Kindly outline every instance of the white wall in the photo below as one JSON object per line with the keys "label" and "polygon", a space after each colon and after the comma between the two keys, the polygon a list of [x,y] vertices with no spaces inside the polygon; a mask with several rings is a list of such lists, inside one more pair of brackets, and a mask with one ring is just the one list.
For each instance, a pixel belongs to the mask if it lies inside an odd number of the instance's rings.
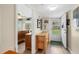
{"label": "white wall", "polygon": [[2,50],[2,45],[1,40],[2,42],[2,38],[1,31],[2,33],[1,29],[2,31],[1,26],[2,28],[1,24],[2,26],[2,19],[1,21],[2,17],[1,19],[2,14],[1,16],[2,12],[1,9],[2,11],[1,6],[0,4],[0,53]]}
{"label": "white wall", "polygon": [[51,32],[52,26],[52,21],[51,20],[53,19],[49,19],[48,27],[49,29],[48,28],[49,35],[49,39],[51,42],[52,38],[52,30]]}
{"label": "white wall", "polygon": [[[61,18],[61,32],[62,42],[65,48],[67,47],[66,41],[67,43],[66,38],[66,14],[64,14]],[[62,27],[63,25],[63,29]]]}
{"label": "white wall", "polygon": [[[68,28],[68,36],[67,34],[68,38],[68,43],[67,41],[68,45],[67,43],[68,46],[67,47],[70,51],[71,49],[71,24],[67,26]],[[71,11],[68,11],[67,13],[68,17],[67,17],[70,21],[71,19]]]}
{"label": "white wall", "polygon": [[[76,8],[79,7],[79,5],[76,5],[75,7],[73,7],[73,9],[71,9],[70,11],[68,11],[68,15],[70,20],[70,26],[68,26],[68,28],[70,32],[68,33],[69,34],[69,37],[68,37],[69,40],[68,40],[68,48],[70,50],[71,53],[76,53],[76,54],[79,53],[79,31],[76,31],[76,27],[75,27],[75,21],[73,20],[73,12]],[[62,28],[62,37],[63,39],[62,39],[63,44],[65,44],[66,42],[65,42],[65,37],[63,35],[64,33],[63,33],[64,32]],[[63,18],[62,18],[62,24],[64,23],[65,24],[64,22],[66,21],[64,20],[65,19],[65,16],[63,15]],[[63,21],[64,21],[64,22]],[[65,45],[64,45],[65,46]]]}
{"label": "white wall", "polygon": [[9,50],[15,50],[15,12],[14,5],[0,5],[0,52],[3,52]]}
{"label": "white wall", "polygon": [[75,10],[78,6],[79,8],[79,5],[75,6],[71,11],[70,9],[69,16],[70,14],[70,18],[71,22],[70,20],[71,30],[71,46],[70,44],[71,48],[70,46],[69,48],[72,54],[73,53],[79,53],[79,31],[76,31],[76,27],[74,27],[75,23],[73,19],[73,14],[74,8]]}
{"label": "white wall", "polygon": [[36,52],[36,38],[35,38],[37,33],[41,31],[39,30],[41,29],[37,28],[37,20],[39,17],[38,13],[34,10],[32,8],[32,16],[33,14],[32,23],[32,53],[35,54]]}

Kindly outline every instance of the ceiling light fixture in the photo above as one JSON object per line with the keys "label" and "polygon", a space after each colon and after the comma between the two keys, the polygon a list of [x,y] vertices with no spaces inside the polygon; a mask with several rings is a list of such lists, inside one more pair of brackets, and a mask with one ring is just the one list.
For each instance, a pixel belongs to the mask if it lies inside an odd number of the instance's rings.
{"label": "ceiling light fixture", "polygon": [[57,10],[56,9],[57,7],[56,6],[52,6],[47,8],[51,11]]}

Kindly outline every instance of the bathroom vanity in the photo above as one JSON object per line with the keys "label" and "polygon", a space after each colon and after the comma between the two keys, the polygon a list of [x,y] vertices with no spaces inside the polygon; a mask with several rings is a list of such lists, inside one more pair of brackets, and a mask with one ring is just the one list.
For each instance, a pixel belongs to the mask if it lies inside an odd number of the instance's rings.
{"label": "bathroom vanity", "polygon": [[41,33],[37,33],[36,36],[36,50],[39,51],[37,50],[41,49],[45,52],[46,52],[48,45],[48,40],[49,42],[48,36],[48,32],[39,32]]}

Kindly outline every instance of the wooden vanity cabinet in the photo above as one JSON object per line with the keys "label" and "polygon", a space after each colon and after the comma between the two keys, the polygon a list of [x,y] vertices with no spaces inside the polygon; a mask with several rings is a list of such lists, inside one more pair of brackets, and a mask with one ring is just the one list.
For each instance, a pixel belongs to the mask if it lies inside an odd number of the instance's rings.
{"label": "wooden vanity cabinet", "polygon": [[31,49],[31,33],[27,33],[25,36],[25,49]]}
{"label": "wooden vanity cabinet", "polygon": [[29,32],[27,31],[18,31],[18,43],[24,42],[25,40],[25,34]]}
{"label": "wooden vanity cabinet", "polygon": [[45,40],[44,36],[36,36],[36,47],[37,51],[39,49],[44,49],[44,38]]}
{"label": "wooden vanity cabinet", "polygon": [[48,45],[48,40],[49,42],[48,37],[48,33],[47,32],[45,33],[40,33],[36,35],[36,50],[39,51],[37,50],[41,49],[45,52],[46,52]]}

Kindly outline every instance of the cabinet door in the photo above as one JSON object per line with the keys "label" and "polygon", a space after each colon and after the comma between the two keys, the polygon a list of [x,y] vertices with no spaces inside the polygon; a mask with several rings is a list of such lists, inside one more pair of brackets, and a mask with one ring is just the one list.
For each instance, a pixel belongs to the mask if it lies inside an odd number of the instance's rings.
{"label": "cabinet door", "polygon": [[44,49],[44,37],[42,36],[37,36],[37,37],[36,41],[37,49]]}
{"label": "cabinet door", "polygon": [[31,36],[30,35],[26,35],[25,43],[25,47],[31,49]]}

